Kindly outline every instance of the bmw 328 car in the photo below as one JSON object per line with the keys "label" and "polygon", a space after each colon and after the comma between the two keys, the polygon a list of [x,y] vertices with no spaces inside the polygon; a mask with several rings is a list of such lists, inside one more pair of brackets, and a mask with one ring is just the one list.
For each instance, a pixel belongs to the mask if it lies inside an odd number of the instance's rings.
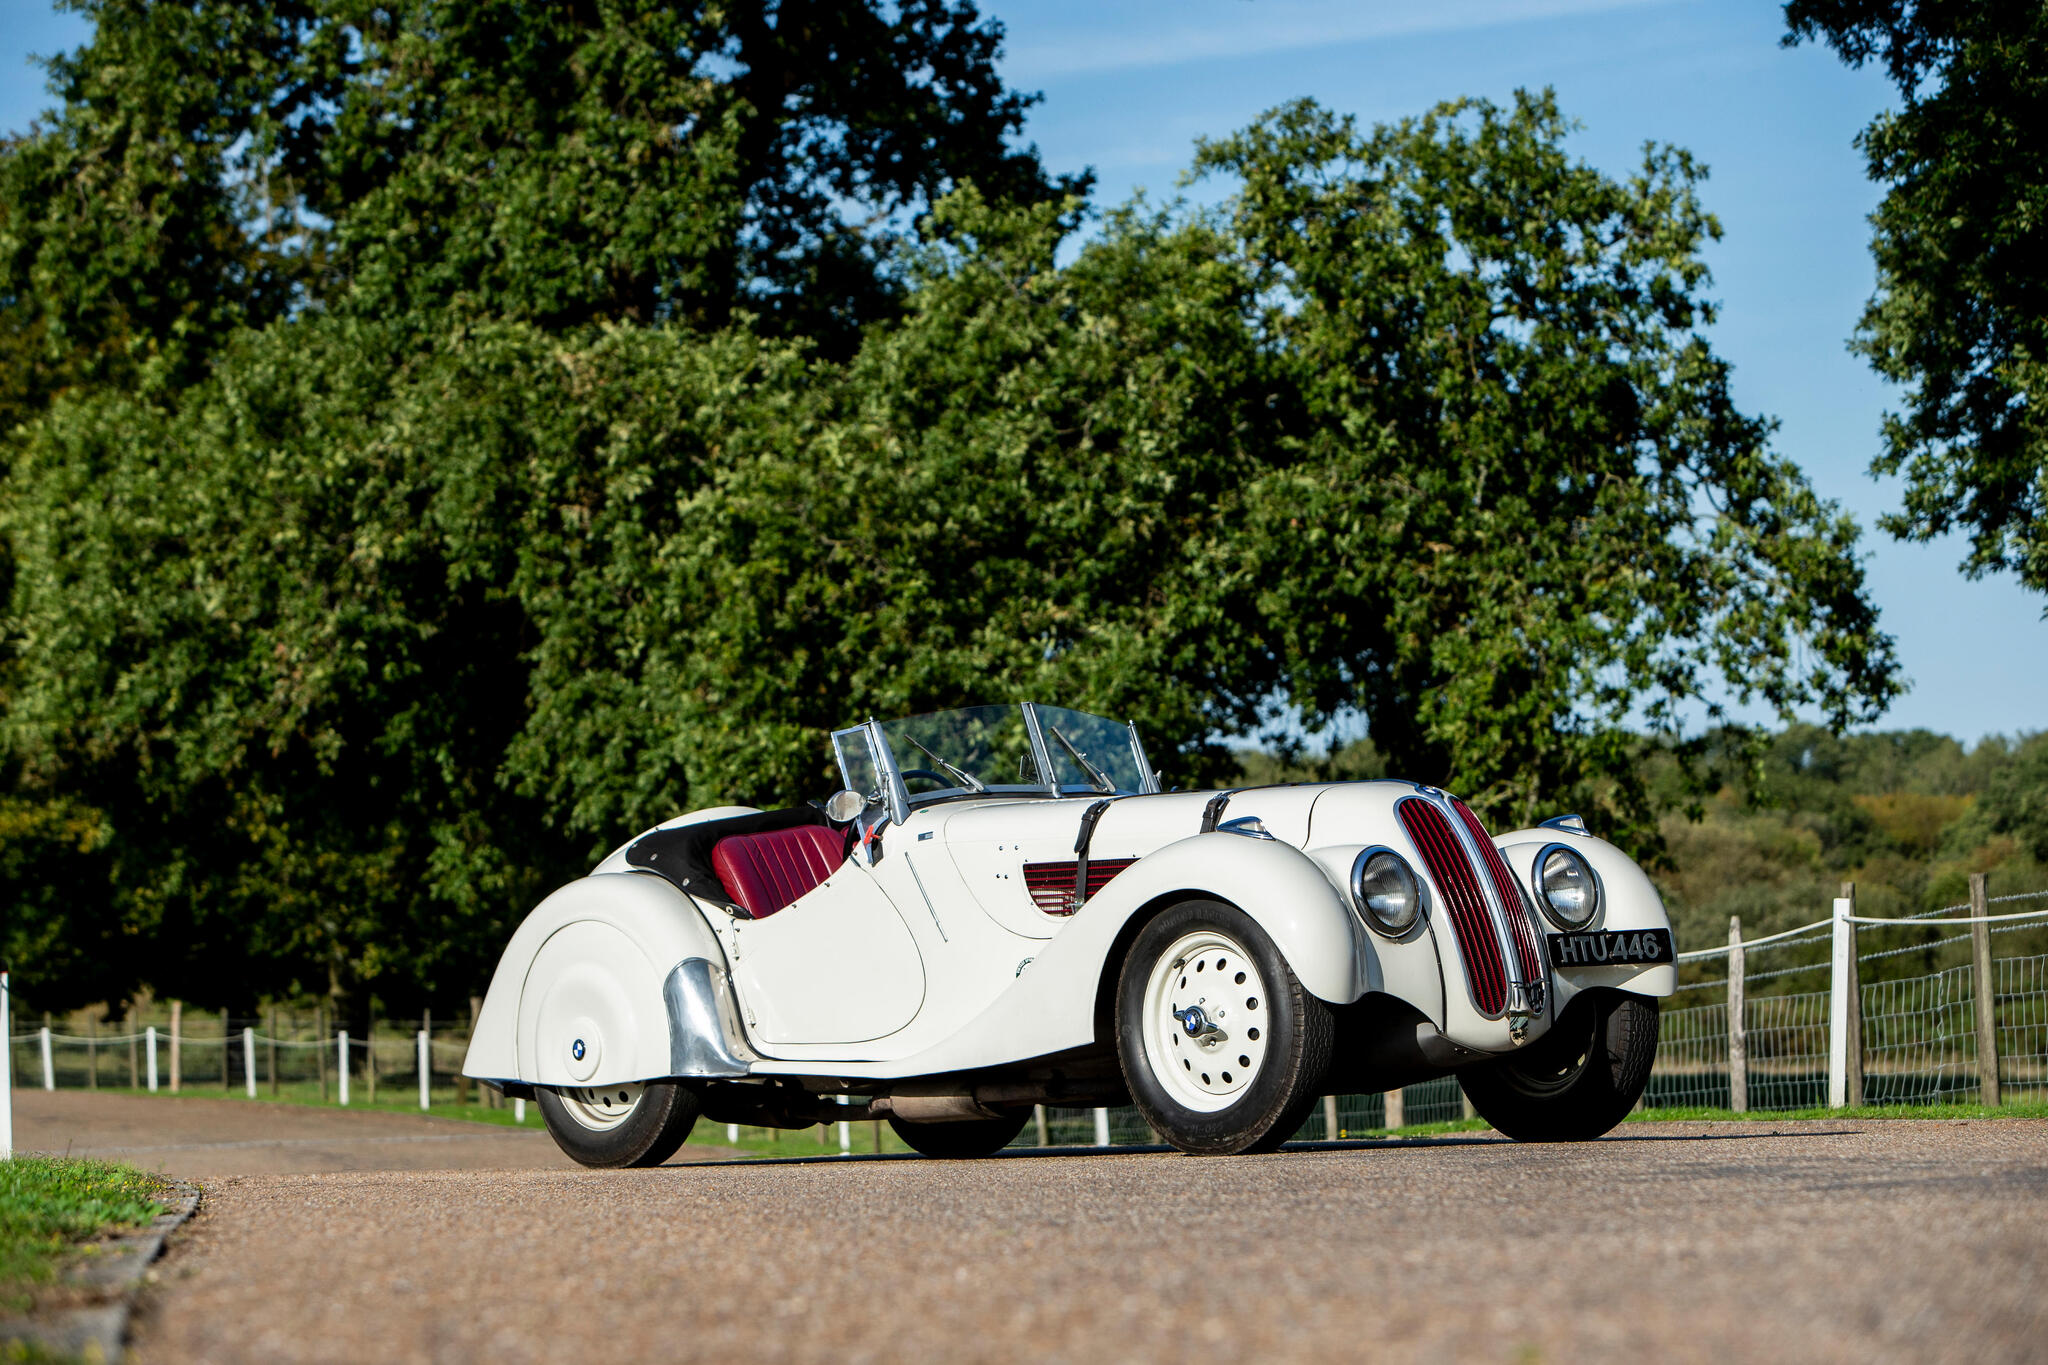
{"label": "bmw 328 car", "polygon": [[830,736],[844,788],[823,802],[774,811],[733,805],[693,811],[642,832],[535,908],[510,938],[478,1017],[464,1072],[511,1095],[536,1099],[552,1136],[571,1157],[595,1167],[660,1164],[700,1119],[794,1128],[844,1118],[885,1118],[910,1147],[932,1156],[985,1156],[1016,1138],[1035,1104],[1134,1105],[1165,1142],[1198,1155],[1270,1150],[1291,1137],[1324,1094],[1371,1093],[1454,1074],[1479,1114],[1513,1139],[1591,1139],[1618,1123],[1643,1091],[1657,1042],[1659,1000],[1675,987],[1671,928],[1658,894],[1637,864],[1570,814],[1496,836],[1459,797],[1422,783],[1382,780],[1165,792],[1134,726],[1060,707],[1009,703],[852,726]]}

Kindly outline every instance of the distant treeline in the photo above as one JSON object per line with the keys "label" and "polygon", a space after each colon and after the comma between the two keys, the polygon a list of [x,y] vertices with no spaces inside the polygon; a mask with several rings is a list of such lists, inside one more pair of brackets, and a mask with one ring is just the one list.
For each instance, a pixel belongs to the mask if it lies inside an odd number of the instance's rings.
{"label": "distant treeline", "polygon": [[[1670,747],[1644,741],[1637,758],[1659,809],[1662,852],[1650,854],[1652,874],[1672,915],[1681,949],[1725,944],[1730,915],[1741,916],[1745,937],[1761,936],[1824,918],[1843,881],[1856,882],[1859,912],[1881,917],[1903,916],[1965,902],[1970,873],[1990,873],[1992,895],[2048,889],[2048,733],[1986,738],[1972,747],[1926,730],[1880,731],[1839,736],[1807,724],[1761,738],[1732,731],[1713,734],[1680,759]],[[1245,755],[1242,778],[1248,782],[1396,776],[1368,739],[1315,759],[1283,759],[1260,751]]]}

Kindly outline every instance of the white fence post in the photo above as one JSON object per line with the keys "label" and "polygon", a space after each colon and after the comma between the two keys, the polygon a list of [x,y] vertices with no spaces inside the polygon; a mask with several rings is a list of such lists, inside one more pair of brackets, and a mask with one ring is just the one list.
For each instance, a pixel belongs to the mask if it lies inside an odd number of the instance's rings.
{"label": "white fence post", "polygon": [[157,1031],[153,1025],[145,1028],[146,1056],[146,1078],[147,1088],[150,1093],[155,1093],[159,1089],[158,1074],[158,1058]]}
{"label": "white fence post", "polygon": [[349,1103],[349,1035],[345,1030],[337,1033],[338,1077],[338,1096],[340,1105],[345,1108]]}
{"label": "white fence post", "polygon": [[1854,925],[1847,919],[1853,912],[1853,900],[1839,896],[1833,901],[1832,952],[1829,1016],[1828,1106],[1840,1109],[1848,1104],[1848,1073],[1849,1013],[1855,955]]}
{"label": "white fence post", "polygon": [[45,1091],[54,1091],[54,1078],[51,1033],[50,1029],[46,1026],[40,1029],[39,1034],[43,1087]]}
{"label": "white fence post", "polygon": [[728,1123],[727,1128],[728,1143],[732,1145],[737,1145],[739,1138],[739,1125],[736,1123]]}
{"label": "white fence post", "polygon": [[1093,1110],[1095,1136],[1095,1146],[1106,1147],[1110,1145],[1109,1112],[1107,1108],[1097,1108]]}
{"label": "white fence post", "polygon": [[11,999],[10,974],[0,970],[0,1159],[9,1159],[12,1155],[12,1136]]}
{"label": "white fence post", "polygon": [[246,1027],[243,1031],[243,1046],[245,1070],[245,1088],[248,1099],[255,1099],[257,1092],[254,1039],[254,1031],[252,1027]]}
{"label": "white fence post", "polygon": [[419,1107],[424,1111],[429,1110],[431,1077],[430,1066],[430,1045],[429,1034],[424,1030],[417,1032],[417,1044],[419,1088]]}
{"label": "white fence post", "polygon": [[[838,1123],[840,1151],[842,1155],[850,1155],[851,1149],[851,1135],[850,1122],[843,1118]],[[843,1110],[849,1102],[847,1097],[843,1095],[838,1098],[838,1103]]]}

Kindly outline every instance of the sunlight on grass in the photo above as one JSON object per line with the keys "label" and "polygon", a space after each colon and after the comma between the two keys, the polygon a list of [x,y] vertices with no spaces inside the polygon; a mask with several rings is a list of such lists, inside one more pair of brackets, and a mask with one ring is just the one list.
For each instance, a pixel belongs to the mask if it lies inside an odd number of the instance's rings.
{"label": "sunlight on grass", "polygon": [[164,1210],[155,1197],[165,1186],[161,1180],[132,1168],[98,1161],[22,1153],[0,1163],[0,1311],[16,1312],[30,1305],[32,1287],[50,1280],[66,1247],[109,1231],[144,1226]]}

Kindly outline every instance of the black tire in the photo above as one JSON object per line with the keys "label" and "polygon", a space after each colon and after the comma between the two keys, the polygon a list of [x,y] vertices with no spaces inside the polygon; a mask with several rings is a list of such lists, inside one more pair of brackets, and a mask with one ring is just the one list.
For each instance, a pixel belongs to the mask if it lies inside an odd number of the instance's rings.
{"label": "black tire", "polygon": [[1657,1049],[1659,1021],[1657,1000],[1618,992],[1596,992],[1577,997],[1547,1035],[1520,1055],[1459,1071],[1459,1080],[1475,1111],[1506,1136],[1525,1142],[1585,1141],[1599,1137],[1620,1123],[1643,1094]]}
{"label": "black tire", "polygon": [[570,1091],[568,1096],[549,1087],[536,1087],[535,1095],[549,1134],[564,1152],[584,1166],[607,1168],[648,1167],[663,1164],[688,1137],[701,1111],[701,1098],[696,1091],[676,1081],[641,1082],[640,1093],[630,1112],[614,1126],[597,1129],[576,1116],[577,1096],[591,1094],[589,1090]]}
{"label": "black tire", "polygon": [[[1195,899],[1172,906],[1143,927],[1126,957],[1117,985],[1116,1024],[1119,1061],[1132,1100],[1154,1130],[1175,1147],[1196,1155],[1225,1155],[1275,1150],[1297,1132],[1319,1099],[1332,1054],[1335,1022],[1327,1006],[1304,989],[1273,941],[1250,916],[1232,904]],[[1266,985],[1259,1026],[1265,1050],[1255,1075],[1224,1107],[1204,1110],[1184,1103],[1161,1081],[1155,1068],[1171,1067],[1177,1052],[1155,1059],[1148,1054],[1145,1024],[1148,991],[1155,966],[1175,944],[1206,931],[1234,941],[1256,966]]]}
{"label": "black tire", "polygon": [[1029,1118],[1028,1112],[993,1119],[938,1122],[908,1122],[892,1114],[887,1119],[899,1138],[922,1155],[935,1158],[977,1158],[991,1155],[1005,1147],[1020,1134]]}

